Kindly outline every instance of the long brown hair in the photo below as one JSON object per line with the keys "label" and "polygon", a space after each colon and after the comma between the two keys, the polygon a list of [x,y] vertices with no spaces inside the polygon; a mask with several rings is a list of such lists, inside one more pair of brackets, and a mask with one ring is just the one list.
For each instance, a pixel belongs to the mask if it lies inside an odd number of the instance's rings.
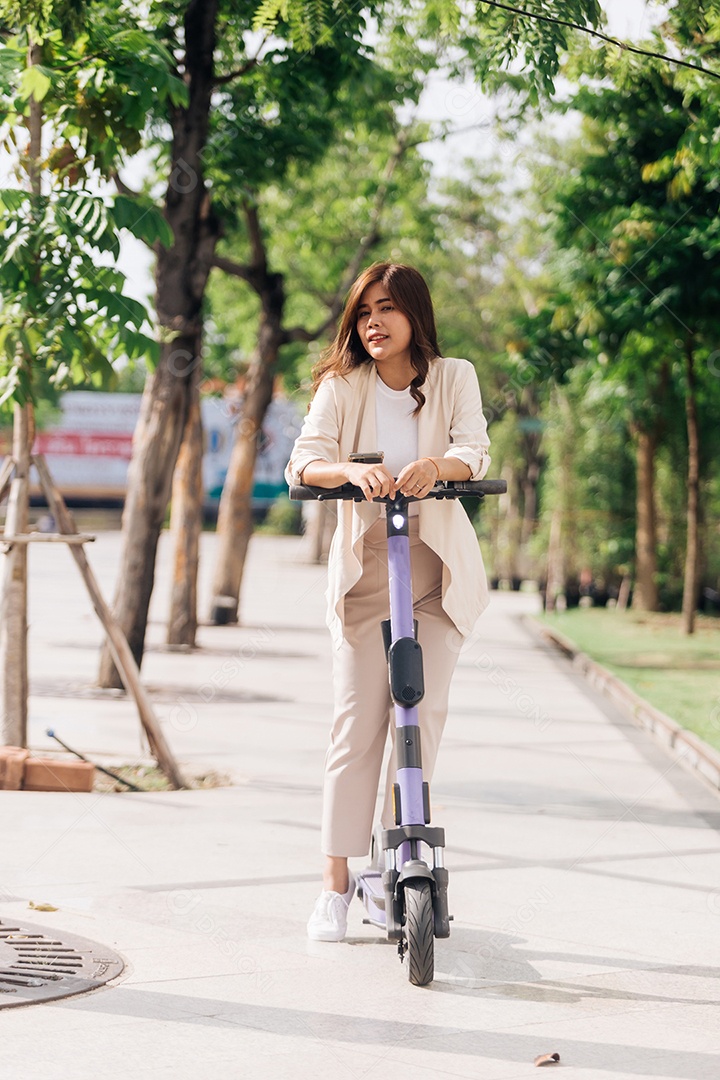
{"label": "long brown hair", "polygon": [[372,360],[363,345],[357,330],[358,309],[365,290],[376,283],[382,284],[391,302],[410,322],[412,329],[410,348],[410,359],[415,375],[410,385],[410,392],[417,404],[414,414],[419,412],[426,400],[420,388],[424,384],[431,361],[440,356],[433,307],[428,287],[423,277],[415,268],[400,264],[379,262],[372,265],[360,274],[349,290],[339,328],[331,346],[323,352],[313,371],[313,393],[326,376],[344,375],[353,369]]}

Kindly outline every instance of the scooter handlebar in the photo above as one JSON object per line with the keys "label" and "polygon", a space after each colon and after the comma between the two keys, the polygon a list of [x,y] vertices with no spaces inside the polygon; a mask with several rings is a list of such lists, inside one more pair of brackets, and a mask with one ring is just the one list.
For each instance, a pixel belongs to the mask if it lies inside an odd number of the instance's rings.
{"label": "scooter handlebar", "polygon": [[458,482],[448,482],[447,486],[458,491],[462,495],[499,495],[507,492],[507,481],[498,479],[489,479],[489,480]]}
{"label": "scooter handlebar", "polygon": [[[488,480],[456,482],[442,482],[430,490],[425,498],[443,499],[473,496],[481,498],[487,495],[498,495],[507,492],[507,481],[496,479]],[[305,485],[295,485],[290,487],[290,499],[294,501],[333,500],[352,501],[366,501],[362,489],[348,483],[336,488],[327,488]],[[407,496],[408,501],[421,501],[412,496]],[[387,497],[371,501],[386,502]]]}

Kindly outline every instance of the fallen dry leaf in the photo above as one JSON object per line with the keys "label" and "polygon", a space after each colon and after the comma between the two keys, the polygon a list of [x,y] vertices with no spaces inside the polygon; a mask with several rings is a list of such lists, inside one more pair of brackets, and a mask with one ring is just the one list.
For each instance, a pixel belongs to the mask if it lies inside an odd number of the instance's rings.
{"label": "fallen dry leaf", "polygon": [[57,911],[58,908],[48,903],[37,904],[32,901],[30,901],[28,905],[31,908],[35,910],[48,912]]}
{"label": "fallen dry leaf", "polygon": [[560,1062],[560,1055],[556,1052],[551,1053],[547,1053],[539,1055],[535,1058],[534,1063],[535,1066],[541,1066],[557,1064]]}

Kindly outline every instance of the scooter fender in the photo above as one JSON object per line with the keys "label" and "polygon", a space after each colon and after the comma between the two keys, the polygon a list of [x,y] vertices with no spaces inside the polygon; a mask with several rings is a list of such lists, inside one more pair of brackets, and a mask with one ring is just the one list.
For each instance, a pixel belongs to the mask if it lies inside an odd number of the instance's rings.
{"label": "scooter fender", "polygon": [[429,880],[434,895],[435,891],[435,880],[431,871],[425,863],[419,860],[411,860],[405,864],[400,873],[396,870],[388,870],[383,873],[383,882],[385,893],[385,907],[386,929],[389,940],[400,940],[403,935],[403,895],[404,883],[410,880],[421,878]]}
{"label": "scooter fender", "polygon": [[434,929],[434,936],[438,938],[447,938],[450,934],[447,894],[448,878],[448,872],[443,867],[432,870],[423,862],[419,860],[411,860],[404,865],[397,879],[395,893],[397,901],[401,901],[404,881],[421,878],[430,881],[433,897]]}
{"label": "scooter fender", "polygon": [[398,877],[396,887],[399,890],[404,882],[411,879],[422,878],[427,879],[431,884],[434,893],[435,890],[435,881],[432,870],[422,860],[410,860],[403,865]]}

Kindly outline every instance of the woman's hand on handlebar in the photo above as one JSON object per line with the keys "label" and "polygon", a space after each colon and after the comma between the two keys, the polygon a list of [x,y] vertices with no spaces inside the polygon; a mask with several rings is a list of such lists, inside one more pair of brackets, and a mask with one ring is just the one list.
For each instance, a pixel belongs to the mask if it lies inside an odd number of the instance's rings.
{"label": "woman's hand on handlebar", "polygon": [[424,498],[435,485],[440,477],[440,470],[437,464],[430,458],[423,458],[410,463],[401,470],[397,479],[397,488],[406,496],[413,496],[419,499]]}
{"label": "woman's hand on handlebar", "polygon": [[370,501],[375,498],[380,498],[388,496],[392,498],[396,495],[398,486],[393,476],[383,464],[367,464],[356,462],[352,462],[344,465],[345,474],[348,482],[361,489],[366,499]]}

